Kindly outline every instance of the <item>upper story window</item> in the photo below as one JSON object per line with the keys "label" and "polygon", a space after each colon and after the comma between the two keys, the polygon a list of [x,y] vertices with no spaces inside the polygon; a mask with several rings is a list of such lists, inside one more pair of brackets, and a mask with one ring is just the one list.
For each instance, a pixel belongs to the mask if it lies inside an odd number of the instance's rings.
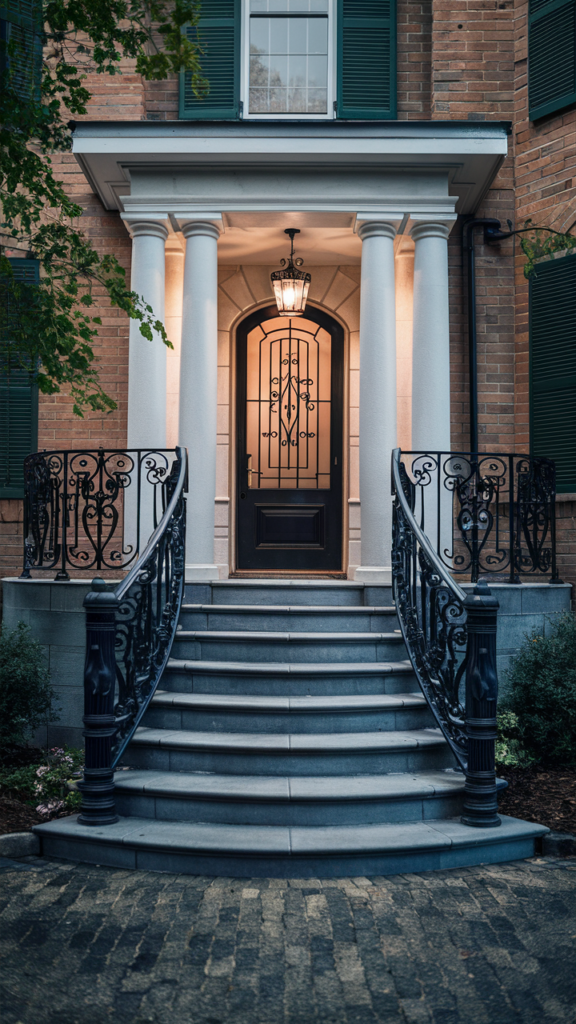
{"label": "upper story window", "polygon": [[203,52],[201,60],[203,72],[210,83],[209,96],[197,99],[190,88],[190,76],[182,74],[180,88],[180,118],[185,119],[348,119],[391,119],[396,117],[396,0],[202,0],[202,13],[198,30]]}
{"label": "upper story window", "polygon": [[248,115],[326,115],[328,111],[329,0],[251,0],[248,23],[249,54],[248,77]]}

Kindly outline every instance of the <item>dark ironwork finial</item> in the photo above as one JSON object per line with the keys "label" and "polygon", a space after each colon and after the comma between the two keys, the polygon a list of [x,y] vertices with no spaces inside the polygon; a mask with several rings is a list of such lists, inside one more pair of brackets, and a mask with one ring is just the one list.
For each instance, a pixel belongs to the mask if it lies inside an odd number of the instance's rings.
{"label": "dark ironwork finial", "polygon": [[290,261],[294,260],[293,259],[294,253],[294,239],[295,235],[300,233],[300,229],[294,228],[286,228],[285,233],[290,237],[291,243]]}

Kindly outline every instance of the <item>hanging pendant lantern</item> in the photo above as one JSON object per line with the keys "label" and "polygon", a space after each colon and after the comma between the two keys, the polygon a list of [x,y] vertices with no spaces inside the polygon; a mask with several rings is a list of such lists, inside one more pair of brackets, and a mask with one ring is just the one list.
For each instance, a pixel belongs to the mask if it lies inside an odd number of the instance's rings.
{"label": "hanging pendant lantern", "polygon": [[304,262],[301,257],[294,258],[294,235],[300,233],[299,229],[289,228],[284,230],[291,240],[291,251],[288,259],[281,259],[280,263],[285,269],[276,271],[271,274],[271,280],[274,290],[279,316],[301,316],[304,312],[311,279],[311,274],[298,269]]}

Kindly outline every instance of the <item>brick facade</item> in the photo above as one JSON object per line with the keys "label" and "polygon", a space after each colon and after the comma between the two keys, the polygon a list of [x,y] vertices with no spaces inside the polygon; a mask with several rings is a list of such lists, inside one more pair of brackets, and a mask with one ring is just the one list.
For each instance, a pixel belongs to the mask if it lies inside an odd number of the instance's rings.
{"label": "brick facade", "polygon": [[[576,110],[549,116],[535,124],[527,119],[527,0],[398,0],[398,119],[403,120],[504,120],[512,123],[508,157],[475,216],[499,218],[504,229],[509,218],[518,229],[529,216],[534,222],[567,232],[576,222]],[[528,450],[528,291],[518,239],[484,247],[480,230],[476,239],[480,448],[493,451]],[[103,385],[118,403],[118,410],[108,415],[86,413],[84,421],[72,417],[70,400],[64,395],[40,398],[38,447],[122,447],[126,442],[128,326],[126,317],[103,301],[99,311],[104,321],[96,349]],[[178,117],[178,82],[176,76],[163,83],[143,83],[127,64],[121,77],[95,76],[87,83],[92,92],[88,119],[164,120]],[[457,451],[469,448],[468,373],[465,282],[462,268],[461,223],[452,232],[449,250],[451,277],[450,306],[451,328],[452,447]],[[103,209],[71,154],[55,159],[55,170],[62,176],[71,195],[85,208],[80,224],[100,251],[114,251],[130,274],[130,240],[119,216]],[[21,503],[0,501],[1,574],[20,571]],[[574,541],[575,502],[562,499],[559,506],[562,576],[576,582],[576,553]]]}

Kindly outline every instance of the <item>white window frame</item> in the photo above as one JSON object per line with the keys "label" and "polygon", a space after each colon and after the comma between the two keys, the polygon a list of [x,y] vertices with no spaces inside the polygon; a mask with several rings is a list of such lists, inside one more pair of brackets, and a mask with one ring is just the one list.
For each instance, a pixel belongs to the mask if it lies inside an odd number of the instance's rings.
{"label": "white window frame", "polygon": [[337,45],[336,26],[336,0],[328,0],[328,56],[327,79],[327,114],[282,113],[254,114],[249,113],[249,55],[250,17],[250,0],[242,0],[241,51],[240,94],[242,120],[299,120],[303,121],[326,120],[333,120],[336,116],[335,104],[336,100],[336,49]]}

